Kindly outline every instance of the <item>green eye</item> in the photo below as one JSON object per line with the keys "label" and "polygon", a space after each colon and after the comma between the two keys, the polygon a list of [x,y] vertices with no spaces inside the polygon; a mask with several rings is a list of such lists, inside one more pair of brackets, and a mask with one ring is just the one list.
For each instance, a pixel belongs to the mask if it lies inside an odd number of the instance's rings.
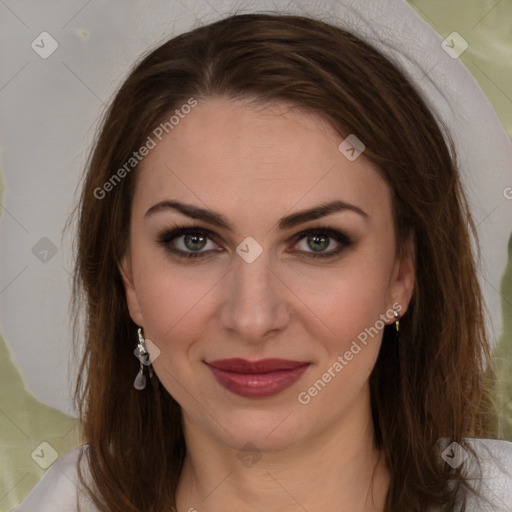
{"label": "green eye", "polygon": [[309,246],[310,247],[315,251],[323,251],[329,246],[330,240],[328,236],[322,236],[318,235],[314,234],[316,235],[309,235],[307,238],[307,242]]}
{"label": "green eye", "polygon": [[183,236],[183,243],[185,247],[193,251],[197,251],[203,248],[206,244],[207,236],[192,234],[188,234]]}
{"label": "green eye", "polygon": [[[300,241],[305,240],[305,247],[299,248],[298,252],[302,252],[304,257],[311,258],[328,258],[337,256],[346,248],[352,245],[352,241],[349,237],[333,228],[325,227],[327,228],[317,228],[305,231],[297,235],[295,247],[300,247]],[[333,242],[339,246],[326,252],[326,250]]]}
{"label": "green eye", "polygon": [[[207,253],[213,250],[218,252],[219,248],[211,239],[211,233],[207,230],[197,227],[180,227],[167,232],[163,233],[158,240],[170,253],[179,257],[191,259],[204,257]],[[201,250],[208,246],[210,240],[214,247],[206,251]],[[175,247],[178,245],[182,247]]]}
{"label": "green eye", "polygon": [[[213,252],[219,252],[223,250],[213,241],[214,233],[198,226],[186,227],[182,226],[164,233],[159,237],[158,242],[163,245],[172,254],[180,258],[191,259],[203,258]],[[307,258],[328,258],[337,256],[346,248],[352,245],[351,238],[333,228],[326,227],[312,229],[301,232],[294,237],[294,251]],[[297,250],[297,246],[304,240],[306,245]],[[334,242],[339,247],[327,251]],[[213,247],[208,248],[209,241]]]}

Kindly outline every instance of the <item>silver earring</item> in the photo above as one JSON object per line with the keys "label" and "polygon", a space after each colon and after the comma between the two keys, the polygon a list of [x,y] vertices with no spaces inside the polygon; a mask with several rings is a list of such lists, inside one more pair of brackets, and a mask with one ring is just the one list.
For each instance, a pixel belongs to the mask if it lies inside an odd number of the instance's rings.
{"label": "silver earring", "polygon": [[149,374],[151,379],[153,375],[151,367],[149,365],[151,364],[150,360],[150,356],[148,351],[146,347],[145,340],[140,327],[138,330],[138,343],[137,347],[134,352],[135,356],[139,359],[140,363],[140,368],[138,372],[134,381],[134,388],[140,391],[146,388],[146,378],[144,374],[144,366],[149,366]]}

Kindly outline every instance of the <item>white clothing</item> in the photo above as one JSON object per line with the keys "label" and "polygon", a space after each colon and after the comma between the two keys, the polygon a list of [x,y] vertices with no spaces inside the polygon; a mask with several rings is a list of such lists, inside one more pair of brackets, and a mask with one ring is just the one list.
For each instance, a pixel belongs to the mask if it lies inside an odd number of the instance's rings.
{"label": "white clothing", "polygon": [[[474,448],[481,462],[482,476],[480,491],[484,499],[478,499],[471,493],[468,498],[466,512],[510,512],[512,508],[512,442],[495,440],[475,439],[467,439],[468,443]],[[77,491],[79,484],[76,467],[79,451],[87,449],[88,445],[84,445],[73,450],[58,459],[47,471],[25,500],[13,512],[76,512]],[[86,512],[99,512],[88,497],[80,493],[81,511]],[[465,463],[469,474],[474,474],[474,460],[470,457]],[[82,470],[91,477],[87,470],[86,458],[85,453],[82,462]]]}

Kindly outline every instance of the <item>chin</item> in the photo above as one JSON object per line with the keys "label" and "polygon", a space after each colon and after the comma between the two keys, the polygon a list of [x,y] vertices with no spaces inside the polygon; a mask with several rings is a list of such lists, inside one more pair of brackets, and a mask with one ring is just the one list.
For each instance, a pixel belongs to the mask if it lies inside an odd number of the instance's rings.
{"label": "chin", "polygon": [[292,406],[269,409],[262,405],[253,405],[253,407],[247,406],[221,410],[218,415],[220,425],[208,419],[209,429],[212,435],[220,438],[223,443],[238,450],[249,442],[261,451],[281,451],[301,443],[302,439],[301,432],[296,428],[300,425],[302,430],[306,426],[304,421],[300,421],[297,414],[294,414]]}

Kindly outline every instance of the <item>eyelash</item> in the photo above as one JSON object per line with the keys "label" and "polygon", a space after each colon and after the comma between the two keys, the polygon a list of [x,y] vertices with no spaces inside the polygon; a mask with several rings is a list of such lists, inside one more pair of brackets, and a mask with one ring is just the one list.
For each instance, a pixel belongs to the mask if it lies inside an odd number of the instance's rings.
{"label": "eyelash", "polygon": [[[166,248],[166,250],[182,259],[197,259],[205,257],[211,251],[201,252],[187,252],[172,247],[171,243],[174,239],[184,235],[193,234],[204,236],[212,241],[215,237],[214,233],[209,230],[196,225],[191,226],[179,226],[160,235],[157,241]],[[326,226],[325,227],[306,230],[296,234],[293,238],[295,245],[301,240],[309,235],[326,235],[329,239],[333,239],[341,245],[338,249],[332,250],[328,253],[322,253],[312,254],[305,252],[303,256],[310,259],[324,258],[324,259],[336,257],[345,249],[351,246],[353,242],[350,237],[340,232],[332,226]]]}

